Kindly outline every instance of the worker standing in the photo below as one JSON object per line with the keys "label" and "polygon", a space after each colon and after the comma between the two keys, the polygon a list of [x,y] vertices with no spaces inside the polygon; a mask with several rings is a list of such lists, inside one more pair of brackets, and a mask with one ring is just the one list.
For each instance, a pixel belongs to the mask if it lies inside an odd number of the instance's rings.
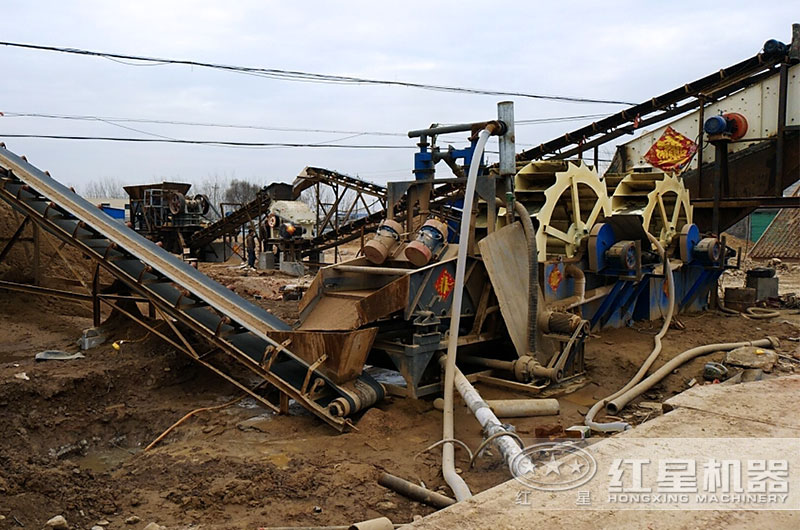
{"label": "worker standing", "polygon": [[256,241],[257,237],[252,229],[249,229],[245,240],[247,255],[248,266],[254,269],[256,257]]}

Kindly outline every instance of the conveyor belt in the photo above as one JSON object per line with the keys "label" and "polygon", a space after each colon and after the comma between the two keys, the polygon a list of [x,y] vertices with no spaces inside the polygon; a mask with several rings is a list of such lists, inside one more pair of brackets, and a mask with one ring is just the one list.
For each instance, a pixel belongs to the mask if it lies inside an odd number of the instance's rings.
{"label": "conveyor belt", "polygon": [[[0,198],[60,239],[76,247],[136,293],[150,301],[167,319],[169,326],[174,326],[170,318],[190,329],[213,346],[212,350],[201,355],[181,336],[184,345],[173,342],[181,350],[274,409],[279,408],[254,391],[256,387],[272,386],[339,430],[348,426],[348,421],[330,414],[326,406],[334,398],[348,395],[322,373],[309,367],[308,363],[268,336],[269,330],[286,331],[291,327],[275,316],[243,299],[121,223],[114,220],[99,209],[22,158],[0,147]],[[220,350],[259,377],[258,383],[253,387],[251,377],[234,376],[211,364],[209,357]],[[177,326],[172,329],[179,335]]]}
{"label": "conveyor belt", "polygon": [[223,236],[237,231],[245,224],[254,220],[258,220],[260,216],[268,212],[272,199],[268,194],[266,189],[261,189],[257,194],[256,198],[246,204],[231,214],[222,218],[205,228],[194,233],[189,243],[190,248],[195,249],[200,249],[210,244],[217,239]]}
{"label": "conveyor belt", "polygon": [[317,183],[323,183],[327,185],[333,184],[341,186],[345,188],[354,190],[385,200],[387,192],[386,187],[381,185],[377,184],[331,170],[309,166],[305,168],[295,180],[293,184],[293,195],[295,199],[299,198],[301,193]]}

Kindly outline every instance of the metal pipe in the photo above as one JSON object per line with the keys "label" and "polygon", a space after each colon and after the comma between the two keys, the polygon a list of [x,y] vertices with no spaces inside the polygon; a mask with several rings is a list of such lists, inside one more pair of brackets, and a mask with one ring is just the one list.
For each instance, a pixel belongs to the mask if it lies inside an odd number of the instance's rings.
{"label": "metal pipe", "polygon": [[[503,433],[513,432],[506,428],[459,369],[455,367],[453,371],[455,386],[475,417],[481,425],[484,433],[487,437],[497,435],[492,441],[502,455],[507,466],[515,477],[533,470],[533,465],[527,456],[522,454],[523,450],[518,443],[509,436],[499,436]],[[438,361],[443,365],[448,361],[443,355]],[[444,412],[448,412],[446,406]]]}
{"label": "metal pipe", "polygon": [[596,403],[588,412],[585,417],[585,425],[596,431],[603,432],[612,432],[630,429],[630,425],[625,422],[598,423],[593,420],[596,414],[610,401],[622,395],[639,383],[650,368],[660,353],[662,348],[661,340],[668,330],[673,315],[675,303],[675,289],[673,273],[670,267],[668,258],[663,247],[657,239],[649,233],[645,232],[651,242],[655,246],[663,261],[664,274],[668,289],[668,311],[661,329],[654,339],[654,345],[653,349],[638,371],[630,381],[617,392]]}
{"label": "metal pipe", "polygon": [[506,125],[507,130],[499,139],[499,167],[501,179],[508,175],[512,175],[516,173],[514,117],[514,104],[510,101],[498,102],[498,119]]}
{"label": "metal pipe", "polygon": [[512,372],[514,371],[514,361],[506,361],[488,358],[473,356],[469,356],[461,355],[458,360],[471,364],[488,368]]}
{"label": "metal pipe", "polygon": [[377,482],[381,485],[411,499],[439,509],[445,508],[456,503],[454,499],[417,485],[406,480],[388,473],[383,473]]}
{"label": "metal pipe", "polygon": [[777,348],[779,344],[777,338],[769,337],[761,340],[727,343],[712,344],[696,347],[685,351],[669,361],[653,374],[607,403],[605,408],[609,414],[616,414],[621,410],[632,400],[655,385],[681,365],[698,356],[719,351],[727,351],[746,346]]}
{"label": "metal pipe", "polygon": [[[487,141],[492,132],[492,128],[488,127],[480,132],[469,168],[463,205],[453,293],[447,355],[444,362],[444,393],[445,407],[443,413],[443,440],[453,440],[454,436],[453,391],[456,372],[460,373],[456,366],[456,357],[466,265],[467,250],[469,245],[470,223],[480,161]],[[469,499],[472,495],[465,481],[455,470],[455,448],[451,441],[443,443],[442,470],[446,482],[452,489],[457,501]]]}
{"label": "metal pipe", "polygon": [[506,124],[496,121],[491,121],[487,122],[482,122],[466,123],[443,126],[432,126],[426,129],[414,130],[408,132],[408,137],[411,138],[426,136],[440,135],[450,133],[471,131],[479,127],[484,130],[490,126],[499,128],[490,132],[492,134],[505,134],[506,128]]}
{"label": "metal pipe", "polygon": [[573,264],[569,264],[565,267],[564,272],[565,276],[573,278],[574,282],[573,296],[558,301],[553,304],[556,307],[574,307],[585,302],[585,292],[586,282],[585,273],[578,267]]}
{"label": "metal pipe", "polygon": [[[509,223],[513,221],[514,185],[514,176],[516,173],[516,161],[515,138],[514,113],[513,102],[500,102],[498,105],[498,119],[507,125],[507,133],[500,138],[499,143],[500,160],[499,164],[500,174],[500,178],[504,181],[505,191],[505,205]],[[490,211],[495,212],[499,202],[495,200],[495,204],[489,204]]]}

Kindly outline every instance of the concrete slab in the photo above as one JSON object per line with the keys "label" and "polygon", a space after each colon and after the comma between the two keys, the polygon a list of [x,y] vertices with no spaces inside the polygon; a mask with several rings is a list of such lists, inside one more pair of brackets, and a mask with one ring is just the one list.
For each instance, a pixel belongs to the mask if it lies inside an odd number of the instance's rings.
{"label": "concrete slab", "polygon": [[[800,391],[800,376],[792,376],[736,385],[710,385],[695,387],[664,402],[669,412],[630,431],[605,439],[587,448],[597,460],[626,457],[637,452],[659,458],[695,458],[698,462],[725,457],[717,450],[722,438],[735,439],[732,444],[745,452],[749,449],[767,451],[772,444],[789,449],[773,456],[787,460],[790,472],[788,486],[792,499],[781,510],[661,509],[636,508],[608,510],[576,505],[576,494],[528,489],[520,481],[512,480],[481,493],[468,500],[433,514],[404,528],[426,529],[457,528],[464,530],[474,529],[551,528],[593,529],[598,528],[674,529],[717,528],[800,528],[799,480],[800,456],[800,407],[796,404]],[[608,489],[593,489],[592,484],[610,480],[603,469],[581,488],[591,492],[593,499],[608,495]],[[679,443],[668,442],[676,437],[681,439]]]}

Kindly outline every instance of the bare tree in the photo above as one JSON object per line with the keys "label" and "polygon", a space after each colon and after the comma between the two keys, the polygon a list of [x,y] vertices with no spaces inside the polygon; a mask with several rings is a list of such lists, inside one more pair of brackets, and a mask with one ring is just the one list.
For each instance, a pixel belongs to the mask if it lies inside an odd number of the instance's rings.
{"label": "bare tree", "polygon": [[91,181],[84,186],[82,195],[88,198],[126,198],[127,196],[119,179],[108,176],[101,179]]}
{"label": "bare tree", "polygon": [[216,209],[220,207],[220,203],[225,199],[225,194],[230,184],[228,177],[222,177],[217,174],[209,175],[193,187],[193,192],[206,195],[213,206]]}
{"label": "bare tree", "polygon": [[225,201],[228,202],[244,204],[251,201],[256,198],[257,193],[261,189],[258,185],[245,180],[233,179],[228,186],[224,194]]}

